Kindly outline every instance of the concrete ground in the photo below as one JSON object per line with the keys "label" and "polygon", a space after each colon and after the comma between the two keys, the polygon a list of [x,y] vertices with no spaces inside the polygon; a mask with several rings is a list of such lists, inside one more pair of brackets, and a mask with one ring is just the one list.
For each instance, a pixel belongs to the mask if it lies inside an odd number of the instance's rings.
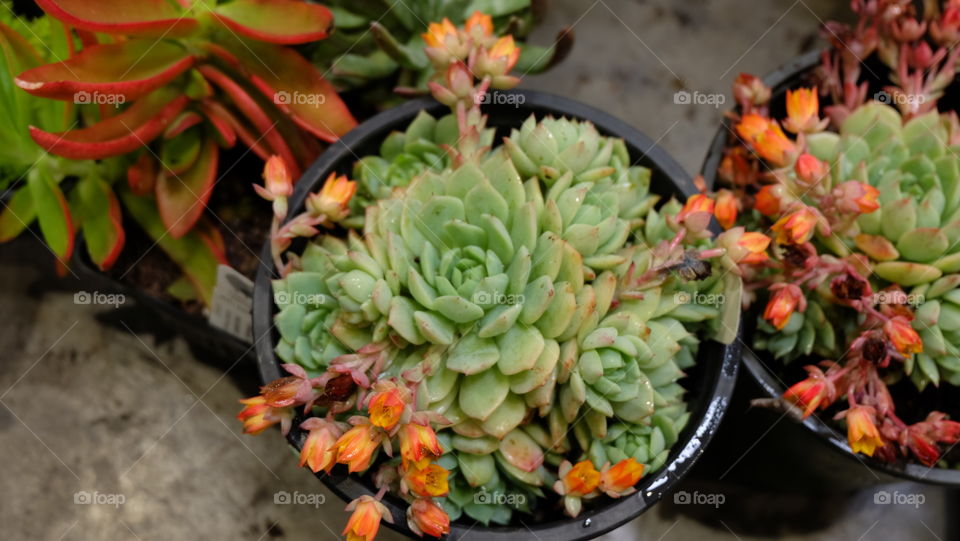
{"label": "concrete ground", "polygon": [[[71,281],[57,282],[48,276],[51,263],[33,238],[0,247],[0,304],[5,318],[0,336],[0,494],[0,538],[24,540],[335,539],[346,521],[343,504],[297,463],[275,431],[253,438],[240,435],[237,399],[254,391],[252,367],[200,363],[180,338],[137,332],[145,324],[128,308],[74,303]],[[818,46],[816,31],[821,21],[843,15],[847,3],[834,0],[712,0],[681,2],[674,0],[554,0],[539,37],[545,39],[562,25],[574,25],[578,44],[561,68],[527,80],[525,86],[573,97],[611,112],[648,134],[692,172],[696,172],[724,108],[730,104],[729,85],[740,70],[763,74],[799,53]],[[862,539],[948,539],[945,491],[933,487],[905,484],[882,489],[894,495],[894,504],[884,505],[875,489],[832,503],[829,513],[817,508],[819,502],[795,496],[788,511],[809,509],[812,527],[785,528],[776,538],[793,540]],[[604,538],[608,540],[762,539],[743,520],[744,503],[721,487],[712,491],[725,497],[709,526],[695,506],[667,502]],[[726,96],[726,105],[673,103],[677,90]],[[276,493],[305,494],[314,504],[275,504]],[[689,484],[681,489],[693,494],[698,487]],[[380,539],[401,538],[385,531]],[[767,512],[764,521],[780,520]]]}

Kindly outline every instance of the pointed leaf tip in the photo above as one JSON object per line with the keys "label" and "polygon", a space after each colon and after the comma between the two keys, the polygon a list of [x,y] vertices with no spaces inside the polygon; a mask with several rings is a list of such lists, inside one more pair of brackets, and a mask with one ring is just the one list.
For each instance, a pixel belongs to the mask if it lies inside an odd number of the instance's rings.
{"label": "pointed leaf tip", "polygon": [[72,101],[79,104],[120,105],[134,100],[168,83],[192,66],[194,59],[184,48],[172,42],[135,39],[117,43],[90,46],[66,61],[44,65],[23,72],[15,80],[16,85],[35,96]]}
{"label": "pointed leaf tip", "polygon": [[121,113],[86,128],[57,133],[46,132],[34,126],[30,126],[30,135],[39,146],[54,154],[72,159],[101,159],[131,152],[148,143],[161,134],[168,124],[182,111],[189,101],[188,97],[171,88],[161,88],[139,100]]}
{"label": "pointed leaf tip", "polygon": [[180,238],[189,232],[201,217],[212,192],[216,176],[219,154],[219,148],[213,138],[207,138],[204,142],[200,154],[189,170],[178,176],[168,170],[161,173],[157,180],[156,189],[157,204],[161,218],[169,234],[174,238]]}

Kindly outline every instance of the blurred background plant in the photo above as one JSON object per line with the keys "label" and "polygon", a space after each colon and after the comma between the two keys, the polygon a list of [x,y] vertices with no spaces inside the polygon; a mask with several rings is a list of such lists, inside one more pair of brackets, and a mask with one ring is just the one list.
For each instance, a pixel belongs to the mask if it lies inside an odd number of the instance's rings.
{"label": "blurred background plant", "polygon": [[[333,88],[310,63],[286,45],[326,38],[333,17],[323,6],[283,0],[258,1],[238,0],[209,7],[205,4],[179,6],[163,2],[141,3],[137,10],[110,1],[86,2],[39,0],[38,5],[48,13],[35,24],[58,27],[67,50],[50,54],[52,62],[21,71],[12,82],[33,95],[60,101],[78,117],[63,130],[54,131],[30,124],[28,131],[34,142],[51,154],[74,160],[103,160],[123,156],[126,184],[117,173],[97,184],[98,193],[70,192],[74,206],[61,205],[60,216],[41,216],[41,231],[63,261],[70,257],[74,220],[100,225],[95,234],[85,234],[90,257],[102,270],[111,267],[124,244],[125,233],[115,193],[119,194],[127,214],[183,269],[185,278],[171,288],[179,298],[210,302],[218,264],[227,264],[224,238],[205,211],[218,176],[220,149],[232,147],[239,141],[260,157],[278,153],[297,177],[321,150],[317,140],[333,141],[356,124]],[[8,214],[30,216],[31,206],[49,206],[45,197],[20,198],[15,206],[5,209]],[[54,191],[65,176],[46,179]],[[95,209],[96,195],[109,203]],[[45,175],[42,168],[33,168],[31,175]],[[58,227],[44,227],[44,222],[54,222]]]}
{"label": "blurred background plant", "polygon": [[553,44],[541,46],[523,42],[541,18],[546,7],[544,0],[420,0],[396,4],[387,0],[333,0],[326,3],[333,14],[337,31],[327,39],[304,47],[307,54],[341,91],[346,91],[345,97],[354,109],[366,113],[390,107],[406,97],[428,94],[427,83],[431,73],[429,60],[423,50],[424,42],[421,36],[427,29],[428,23],[448,19],[455,25],[462,25],[471,14],[478,11],[492,17],[495,35],[513,35],[521,52],[514,70],[523,74],[539,73],[557,64],[566,56],[573,44],[573,31],[567,28],[559,31]]}
{"label": "blurred background plant", "polygon": [[[140,244],[159,246],[184,274],[165,290],[179,300],[209,304],[218,265],[250,260],[239,269],[249,275],[255,269],[256,247],[267,232],[251,198],[237,197],[235,186],[221,187],[231,194],[212,201],[214,185],[250,153],[262,159],[275,154],[282,159],[294,183],[327,143],[346,133],[357,123],[336,90],[353,89],[351,102],[368,114],[426,90],[429,61],[421,49],[427,22],[449,16],[460,22],[475,9],[491,9],[498,32],[529,32],[537,7],[528,2],[407,2],[392,8],[377,2],[341,3],[330,6],[286,0],[189,3],[146,2],[136,10],[112,1],[39,0],[46,15],[19,17],[10,2],[3,4],[4,83],[0,91],[7,113],[0,159],[0,189],[12,185],[10,204],[0,215],[0,240],[12,240],[36,219],[62,270],[70,262],[75,232],[82,232],[89,258],[102,270],[110,270],[122,253],[131,219],[147,234]],[[561,32],[557,43],[548,47],[523,46],[517,69],[537,72],[560,60],[572,42],[569,33]],[[137,247],[129,265],[137,265],[150,246]],[[237,228],[265,229],[249,234],[233,232]],[[223,154],[239,142],[247,150]],[[294,46],[317,62],[313,66]],[[226,184],[244,181],[228,177]]]}

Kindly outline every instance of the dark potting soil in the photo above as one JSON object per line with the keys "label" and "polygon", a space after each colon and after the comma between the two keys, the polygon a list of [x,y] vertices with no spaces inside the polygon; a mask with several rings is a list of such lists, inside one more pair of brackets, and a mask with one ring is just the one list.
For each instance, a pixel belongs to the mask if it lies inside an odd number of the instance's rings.
{"label": "dark potting soil", "polygon": [[[225,243],[228,260],[231,266],[252,280],[255,276],[259,260],[259,252],[268,236],[272,216],[271,205],[257,196],[251,184],[261,182],[262,161],[244,149],[232,149],[222,153],[220,174],[206,211],[206,217],[221,233]],[[179,268],[154,241],[133,220],[125,220],[126,243],[116,263],[108,273],[112,278],[119,280],[158,299],[177,305],[190,314],[201,315],[203,306],[195,300],[184,302],[168,294],[168,289],[182,274]]]}

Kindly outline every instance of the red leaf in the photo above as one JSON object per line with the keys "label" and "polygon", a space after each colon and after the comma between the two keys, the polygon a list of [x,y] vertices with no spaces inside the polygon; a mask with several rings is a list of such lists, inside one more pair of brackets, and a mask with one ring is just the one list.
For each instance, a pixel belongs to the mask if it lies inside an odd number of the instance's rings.
{"label": "red leaf", "polygon": [[123,227],[120,205],[110,185],[100,178],[86,177],[79,181],[72,196],[76,198],[76,206],[81,222],[81,227],[90,257],[102,270],[108,270],[115,262],[125,244],[125,233]]}
{"label": "red leaf", "polygon": [[237,135],[232,125],[228,112],[226,116],[222,112],[223,106],[211,100],[206,100],[200,104],[201,110],[215,130],[221,146],[225,148],[231,148],[236,144]]}
{"label": "red leaf", "polygon": [[203,117],[195,111],[184,111],[168,126],[164,133],[164,139],[170,139],[175,138],[188,129],[198,124],[203,121]]}
{"label": "red leaf", "polygon": [[168,83],[192,66],[194,59],[184,48],[174,42],[135,39],[117,43],[92,46],[63,62],[48,64],[21,73],[14,81],[19,87],[34,95],[83,103],[105,103],[99,97],[110,100],[109,104],[130,102]]}
{"label": "red leaf", "polygon": [[[273,151],[281,156],[289,164],[296,166],[297,162],[294,155],[275,126],[276,122],[272,121],[264,111],[249,94],[232,79],[218,69],[210,65],[202,65],[197,68],[207,79],[226,93],[240,112],[244,114],[261,134],[263,138]],[[299,177],[299,170],[291,171],[292,176]]]}
{"label": "red leaf", "polygon": [[199,156],[191,168],[182,175],[178,176],[166,171],[160,174],[156,187],[157,205],[163,222],[170,235],[175,238],[182,237],[191,230],[203,212],[212,192],[217,170],[219,151],[217,144],[211,137],[205,140]]}
{"label": "red leaf", "polygon": [[66,24],[84,30],[133,36],[168,37],[182,37],[193,33],[198,27],[198,20],[183,16],[183,12],[171,2],[162,0],[37,0],[37,4],[48,14]]}
{"label": "red leaf", "polygon": [[281,44],[299,44],[324,39],[327,35],[333,19],[331,12],[322,5],[289,0],[236,0],[219,6],[211,13],[222,23],[237,33],[255,40]]}
{"label": "red leaf", "polygon": [[127,178],[128,184],[132,192],[138,196],[144,196],[154,191],[156,182],[157,172],[157,163],[152,154],[148,151],[143,151],[134,163],[130,165],[127,171]]}
{"label": "red leaf", "polygon": [[0,242],[6,242],[18,236],[36,217],[36,212],[31,195],[31,191],[27,186],[19,188],[7,202],[0,202],[4,207],[2,212],[0,212]]}
{"label": "red leaf", "polygon": [[211,224],[209,220],[201,220],[197,225],[195,231],[200,239],[209,249],[212,255],[217,259],[220,264],[229,265],[226,253],[226,245],[220,230]]}
{"label": "red leaf", "polygon": [[251,80],[263,93],[283,110],[291,114],[296,122],[307,131],[328,142],[334,141],[355,127],[357,122],[337,93],[332,84],[325,80],[319,70],[294,50],[266,43],[239,40],[234,36],[221,36],[218,40],[243,66],[251,76]]}
{"label": "red leaf", "polygon": [[54,154],[72,159],[100,159],[129,153],[147,144],[162,133],[165,128],[183,109],[190,99],[176,90],[164,87],[159,89],[139,100],[121,113],[87,128],[57,133],[46,132],[34,126],[30,126],[30,133],[35,142],[43,148]]}

